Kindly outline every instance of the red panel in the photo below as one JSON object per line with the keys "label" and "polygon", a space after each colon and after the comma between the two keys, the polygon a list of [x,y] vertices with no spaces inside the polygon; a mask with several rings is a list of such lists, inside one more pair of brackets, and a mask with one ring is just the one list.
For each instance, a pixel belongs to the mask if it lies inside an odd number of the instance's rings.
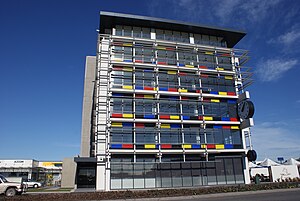
{"label": "red panel", "polygon": [[198,116],[198,120],[203,120],[203,117],[202,116]]}
{"label": "red panel", "polygon": [[122,148],[133,148],[133,144],[122,144]]}
{"label": "red panel", "polygon": [[113,70],[116,71],[122,71],[123,69],[123,67],[113,67]]}
{"label": "red panel", "polygon": [[164,149],[168,149],[172,148],[172,145],[170,144],[161,144],[161,148]]}
{"label": "red panel", "polygon": [[206,74],[201,74],[200,77],[206,78],[210,77]]}
{"label": "red panel", "polygon": [[238,121],[238,119],[236,118],[230,118],[230,121]]}
{"label": "red panel", "polygon": [[200,90],[196,90],[196,93],[200,93]]}
{"label": "red panel", "polygon": [[181,72],[178,73],[178,74],[183,76],[186,75],[187,75],[187,73]]}
{"label": "red panel", "polygon": [[199,66],[199,68],[205,69],[209,69],[205,66]]}
{"label": "red panel", "polygon": [[141,60],[135,60],[136,63],[143,63],[143,61]]}
{"label": "red panel", "polygon": [[166,50],[174,50],[174,48],[171,48],[167,47]]}
{"label": "red panel", "polygon": [[153,87],[146,87],[145,85],[144,90],[153,90]]}
{"label": "red panel", "polygon": [[160,115],[160,119],[170,119],[170,116],[168,115]]}
{"label": "red panel", "polygon": [[211,102],[211,99],[204,98],[203,101],[204,102]]}
{"label": "red panel", "polygon": [[237,94],[234,92],[227,92],[227,95],[235,96]]}
{"label": "red panel", "polygon": [[181,99],[184,100],[188,100],[190,98],[182,96]]}
{"label": "red panel", "polygon": [[177,89],[175,88],[168,88],[168,91],[175,92],[177,92]]}
{"label": "red panel", "polygon": [[223,129],[231,129],[231,126],[222,126]]}
{"label": "red panel", "polygon": [[167,63],[165,62],[158,62],[158,64],[163,65],[167,65]]}
{"label": "red panel", "polygon": [[112,117],[115,118],[122,118],[123,117],[122,114],[112,114]]}
{"label": "red panel", "polygon": [[207,144],[207,149],[215,149],[215,144]]}
{"label": "red panel", "polygon": [[136,98],[144,98],[144,95],[142,94],[136,94]]}
{"label": "red panel", "polygon": [[136,123],[135,126],[136,124],[136,128],[144,128],[145,127],[144,123]]}

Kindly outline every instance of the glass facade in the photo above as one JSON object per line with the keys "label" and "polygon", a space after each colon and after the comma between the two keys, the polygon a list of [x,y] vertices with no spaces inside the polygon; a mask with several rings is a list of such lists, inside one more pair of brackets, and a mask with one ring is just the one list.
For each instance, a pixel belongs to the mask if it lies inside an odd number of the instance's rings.
{"label": "glass facade", "polygon": [[[152,29],[152,30],[156,35],[156,39],[158,40],[162,40],[176,42],[186,43],[190,43],[190,36],[194,36],[194,43],[197,44],[213,46],[222,47],[226,47],[226,41],[222,38],[224,37],[211,36],[203,34],[195,34],[191,33],[159,29]],[[142,38],[149,39],[151,35],[150,33],[151,29],[150,28],[129,26],[123,26],[119,25],[114,29],[116,30],[115,35],[119,36],[123,36],[137,38]]]}
{"label": "glass facade", "polygon": [[244,183],[243,166],[242,159],[240,156],[224,157],[216,157],[215,160],[207,162],[205,159],[198,155],[190,155],[186,156],[187,161],[183,162],[183,159],[177,156],[171,155],[164,155],[163,157],[164,161],[160,163],[156,162],[158,160],[153,156],[147,156],[145,157],[137,156],[137,162],[133,163],[133,158],[128,158],[122,159],[120,156],[112,157],[111,166],[111,189],[133,189],[156,188],[185,187],[209,185],[232,184],[240,184]]}
{"label": "glass facade", "polygon": [[[110,175],[109,186],[111,190],[126,189],[167,188],[245,183],[245,150],[240,120],[237,113],[240,76],[239,54],[227,47],[227,43],[222,36],[186,32],[175,30],[120,25],[116,25],[111,31],[112,35],[100,36],[99,45],[103,50],[98,57],[99,66],[97,72],[99,89],[98,104],[96,108],[97,124],[95,129],[99,136],[104,135],[97,139],[98,147],[102,152],[97,157],[105,155],[105,174]],[[107,96],[100,94],[107,89]],[[107,115],[105,120],[102,114]]]}

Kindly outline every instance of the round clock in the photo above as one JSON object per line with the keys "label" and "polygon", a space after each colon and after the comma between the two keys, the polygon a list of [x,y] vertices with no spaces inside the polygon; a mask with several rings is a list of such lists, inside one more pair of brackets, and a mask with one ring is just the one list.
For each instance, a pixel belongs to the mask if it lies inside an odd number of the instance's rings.
{"label": "round clock", "polygon": [[254,113],[254,104],[249,100],[245,100],[241,102],[240,102],[238,106],[238,114],[241,119],[247,119],[253,117]]}

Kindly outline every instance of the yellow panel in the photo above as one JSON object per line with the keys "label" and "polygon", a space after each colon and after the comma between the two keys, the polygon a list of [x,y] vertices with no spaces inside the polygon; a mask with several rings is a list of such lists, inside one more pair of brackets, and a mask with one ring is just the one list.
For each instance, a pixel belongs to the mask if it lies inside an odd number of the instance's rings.
{"label": "yellow panel", "polygon": [[224,149],[224,145],[222,144],[217,144],[215,145],[216,149]]}
{"label": "yellow panel", "polygon": [[124,86],[121,88],[126,89],[132,89],[134,87],[130,86]]}
{"label": "yellow panel", "polygon": [[221,68],[217,67],[216,70],[224,70],[224,68]]}
{"label": "yellow panel", "polygon": [[213,119],[213,117],[206,116],[202,118],[207,121],[212,121]]}
{"label": "yellow panel", "polygon": [[170,124],[161,124],[161,128],[170,128]]}
{"label": "yellow panel", "polygon": [[122,62],[124,60],[120,59],[113,59],[113,61],[117,61]]}
{"label": "yellow panel", "polygon": [[206,145],[201,145],[201,148],[206,148]]}
{"label": "yellow panel", "polygon": [[144,98],[150,98],[151,99],[155,97],[152,95],[144,95]]}
{"label": "yellow panel", "polygon": [[185,144],[181,146],[183,147],[181,148],[190,149],[192,148],[192,146],[188,144]]}
{"label": "yellow panel", "polygon": [[147,149],[152,149],[156,147],[155,144],[146,144],[143,146]]}
{"label": "yellow panel", "polygon": [[166,48],[161,46],[157,46],[157,49],[162,50],[166,50]]}
{"label": "yellow panel", "polygon": [[122,123],[120,122],[113,122],[112,125],[112,127],[122,127]]}
{"label": "yellow panel", "polygon": [[231,129],[239,129],[239,126],[231,126]]}
{"label": "yellow panel", "polygon": [[123,71],[128,71],[132,72],[134,70],[131,68],[123,68]]}
{"label": "yellow panel", "polygon": [[205,52],[205,54],[209,55],[213,55],[215,53],[211,52]]}
{"label": "yellow panel", "polygon": [[179,116],[170,115],[170,119],[175,120],[179,120]]}
{"label": "yellow panel", "polygon": [[225,76],[225,79],[232,80],[234,78],[231,76]]}
{"label": "yellow panel", "polygon": [[185,65],[185,67],[194,68],[194,66],[192,65]]}
{"label": "yellow panel", "polygon": [[219,95],[227,95],[227,92],[219,92]]}
{"label": "yellow panel", "polygon": [[132,46],[132,44],[128,43],[123,43],[123,46]]}
{"label": "yellow panel", "polygon": [[177,72],[175,71],[169,71],[166,73],[171,74],[177,74]]}
{"label": "yellow panel", "polygon": [[187,89],[178,89],[179,92],[187,92]]}
{"label": "yellow panel", "polygon": [[133,118],[133,114],[123,114],[123,118]]}
{"label": "yellow panel", "polygon": [[154,87],[153,89],[154,91],[158,91],[158,87]]}
{"label": "yellow panel", "polygon": [[218,99],[211,99],[211,102],[220,102],[220,100]]}

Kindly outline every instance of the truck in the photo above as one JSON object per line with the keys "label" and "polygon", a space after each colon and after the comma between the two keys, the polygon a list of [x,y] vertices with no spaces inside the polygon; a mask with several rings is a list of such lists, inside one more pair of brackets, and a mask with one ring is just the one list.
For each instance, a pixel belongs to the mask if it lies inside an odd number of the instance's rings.
{"label": "truck", "polygon": [[25,185],[21,182],[11,182],[6,179],[3,175],[0,175],[0,194],[5,194],[7,196],[11,196],[20,195],[26,191],[26,185]]}

